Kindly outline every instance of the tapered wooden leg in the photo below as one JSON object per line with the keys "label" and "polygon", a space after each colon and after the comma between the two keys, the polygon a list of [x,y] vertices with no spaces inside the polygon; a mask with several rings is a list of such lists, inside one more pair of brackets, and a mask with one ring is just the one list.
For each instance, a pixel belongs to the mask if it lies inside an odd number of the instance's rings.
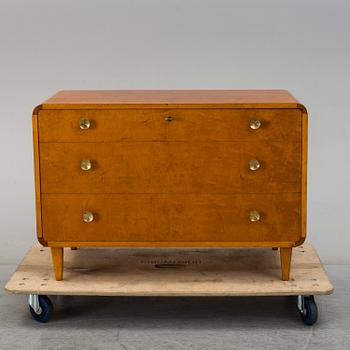
{"label": "tapered wooden leg", "polygon": [[284,281],[288,281],[289,279],[290,269],[291,265],[292,249],[293,248],[280,248],[280,256],[281,264],[282,280]]}
{"label": "tapered wooden leg", "polygon": [[51,247],[51,252],[55,277],[57,281],[61,281],[63,278],[63,248],[61,247]]}

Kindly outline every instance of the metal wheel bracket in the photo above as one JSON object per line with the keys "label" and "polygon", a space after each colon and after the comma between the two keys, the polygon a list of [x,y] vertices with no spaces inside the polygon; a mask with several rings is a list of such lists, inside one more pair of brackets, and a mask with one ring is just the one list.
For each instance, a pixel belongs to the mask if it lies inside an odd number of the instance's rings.
{"label": "metal wheel bracket", "polygon": [[28,302],[30,306],[34,311],[36,314],[40,315],[42,313],[42,309],[39,302],[39,295],[35,294],[29,294],[28,301]]}
{"label": "metal wheel bracket", "polygon": [[298,295],[297,298],[297,307],[300,313],[303,314],[305,313],[305,305],[304,307],[305,296],[301,295]]}

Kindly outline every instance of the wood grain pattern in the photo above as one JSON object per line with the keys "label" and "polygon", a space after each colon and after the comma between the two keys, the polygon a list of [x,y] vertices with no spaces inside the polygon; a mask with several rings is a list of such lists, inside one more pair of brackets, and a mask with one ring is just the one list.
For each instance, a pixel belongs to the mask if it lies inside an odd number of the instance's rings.
{"label": "wood grain pattern", "polygon": [[53,266],[54,270],[55,278],[57,281],[61,281],[63,278],[63,248],[59,247],[51,247],[51,253]]}
{"label": "wood grain pattern", "polygon": [[[131,247],[136,241],[165,242],[206,242],[249,242],[253,245],[266,241],[271,242],[293,242],[300,239],[300,194],[287,194],[273,195],[269,194],[219,195],[143,195],[139,194],[135,195],[47,194],[42,194],[44,240],[49,241],[77,242],[90,241],[103,241],[108,246],[111,241],[126,241]],[[258,210],[261,214],[261,220],[255,223],[249,222],[248,215],[250,210]],[[91,211],[96,219],[90,223],[83,222],[82,217],[84,211]]]}
{"label": "wood grain pattern", "polygon": [[301,219],[302,217],[301,224],[301,239],[294,244],[297,246],[305,242],[307,231],[307,167],[308,145],[308,116],[305,110],[302,115],[302,153],[301,160],[302,164],[301,179],[301,199],[302,197],[301,206]]}
{"label": "wood grain pattern", "polygon": [[291,265],[292,253],[292,248],[288,248],[282,247],[280,249],[281,270],[282,280],[284,281],[288,281],[289,279]]}
{"label": "wood grain pattern", "polygon": [[[37,237],[42,244],[60,248],[67,246],[207,246],[264,246],[288,248],[302,244],[306,236],[307,116],[307,110],[291,94],[283,90],[202,90],[134,91],[61,91],[33,110],[33,122],[37,223]],[[281,250],[283,279],[287,274],[289,250]],[[92,210],[96,219],[87,225],[82,219],[83,210]],[[259,210],[262,219],[255,223],[249,221],[247,216],[250,210]],[[81,159],[91,159],[93,169],[85,172],[79,168]],[[78,125],[81,118],[88,118],[91,122],[91,129],[81,130]],[[249,170],[248,163],[250,159],[258,159],[262,166],[256,171]],[[249,129],[249,121],[254,118],[261,120],[262,124],[258,130]],[[53,258],[57,262],[58,250],[53,250]],[[170,115],[174,118],[170,123],[165,119]]]}
{"label": "wood grain pattern", "polygon": [[[87,110],[40,110],[39,115],[39,122],[40,142],[108,142],[131,141],[251,141],[284,141],[301,142],[301,111],[297,109],[207,109],[183,109],[151,109]],[[80,130],[79,125],[80,118],[87,118],[92,122],[89,130]],[[260,128],[256,130],[249,129],[249,121],[254,118],[261,120],[262,124]],[[169,124],[164,118],[170,115],[174,118]]]}
{"label": "wood grain pattern", "polygon": [[41,183],[40,179],[41,179],[40,167],[39,146],[38,118],[36,111],[35,110],[32,117],[33,139],[33,145],[34,165],[34,169],[35,191],[36,215],[36,231],[38,240],[43,243],[42,223],[41,212]]}
{"label": "wood grain pattern", "polygon": [[[301,192],[301,143],[263,142],[254,142],[131,142],[109,143],[40,143],[41,165],[41,170],[44,175],[41,180],[42,193],[253,193],[270,193]],[[260,168],[254,172],[248,168],[250,159],[258,159],[261,164]],[[80,163],[83,159],[91,160],[92,168],[88,171],[81,170]]]}
{"label": "wood grain pattern", "polygon": [[159,108],[166,106],[180,107],[186,105],[186,108],[202,106],[206,108],[215,107],[252,108],[294,108],[305,109],[287,90],[208,90],[202,89],[200,90],[99,90],[66,90],[60,91],[42,104],[42,108],[47,109],[94,108],[133,108],[135,107],[150,108],[154,107]]}
{"label": "wood grain pattern", "polygon": [[[307,244],[293,249],[293,257],[290,281],[280,281],[280,265],[279,256],[269,248],[249,249],[198,249],[193,248],[179,249],[160,248],[114,249],[81,249],[74,251],[65,248],[65,276],[63,281],[56,282],[51,267],[50,250],[37,244],[31,248],[5,286],[6,292],[23,294],[112,296],[267,296],[332,294],[333,287],[314,248]],[[169,269],[155,268],[156,262],[175,262],[185,264],[185,267]]]}
{"label": "wood grain pattern", "polygon": [[90,248],[97,247],[103,248],[108,247],[118,247],[129,248],[134,247],[153,248],[157,247],[162,248],[172,247],[174,248],[178,247],[189,248],[197,247],[208,248],[235,248],[239,247],[254,248],[268,247],[271,249],[272,246],[287,247],[294,247],[296,242],[290,241],[257,241],[253,242],[245,241],[240,242],[240,241],[190,241],[140,241],[109,241],[107,245],[105,241],[59,241],[55,241],[50,241],[46,242],[46,246],[53,247],[69,247],[73,245],[80,247]]}

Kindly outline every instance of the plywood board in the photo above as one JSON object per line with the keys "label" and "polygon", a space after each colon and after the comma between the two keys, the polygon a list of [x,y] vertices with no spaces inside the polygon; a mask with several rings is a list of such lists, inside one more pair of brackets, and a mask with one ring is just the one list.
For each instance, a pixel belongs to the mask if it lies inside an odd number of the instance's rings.
{"label": "plywood board", "polygon": [[279,253],[268,248],[246,249],[223,249],[183,248],[179,249],[141,248],[80,248],[76,250],[65,249],[64,281],[56,281],[53,275],[50,250],[36,243],[29,251],[4,288],[10,293],[56,295],[136,296],[262,296],[285,295],[312,295],[332,293],[333,287],[329,280],[314,248],[309,243],[293,249],[291,276],[290,281],[280,281]]}

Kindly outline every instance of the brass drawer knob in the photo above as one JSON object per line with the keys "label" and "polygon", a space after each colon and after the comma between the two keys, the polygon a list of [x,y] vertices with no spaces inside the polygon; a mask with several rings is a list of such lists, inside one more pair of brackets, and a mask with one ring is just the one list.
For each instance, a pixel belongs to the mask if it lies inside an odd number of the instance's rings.
{"label": "brass drawer knob", "polygon": [[80,118],[79,125],[80,129],[85,130],[90,128],[91,124],[89,119],[83,118],[81,120]]}
{"label": "brass drawer knob", "polygon": [[94,220],[94,216],[92,212],[88,211],[85,211],[83,214],[83,220],[85,223],[89,223],[93,221]]}
{"label": "brass drawer knob", "polygon": [[249,163],[249,169],[253,171],[255,171],[259,169],[260,167],[260,162],[258,160],[254,159],[252,160],[250,160]]}
{"label": "brass drawer knob", "polygon": [[92,167],[91,161],[89,160],[81,160],[80,165],[81,170],[86,171],[90,170]]}
{"label": "brass drawer knob", "polygon": [[250,211],[249,214],[249,219],[251,222],[255,222],[259,221],[261,217],[259,212],[254,210],[255,211]]}
{"label": "brass drawer knob", "polygon": [[170,115],[165,117],[165,121],[170,122],[174,120],[173,116]]}
{"label": "brass drawer knob", "polygon": [[261,121],[258,119],[251,119],[250,121],[250,125],[249,123],[251,129],[255,130],[260,128],[261,126]]}

